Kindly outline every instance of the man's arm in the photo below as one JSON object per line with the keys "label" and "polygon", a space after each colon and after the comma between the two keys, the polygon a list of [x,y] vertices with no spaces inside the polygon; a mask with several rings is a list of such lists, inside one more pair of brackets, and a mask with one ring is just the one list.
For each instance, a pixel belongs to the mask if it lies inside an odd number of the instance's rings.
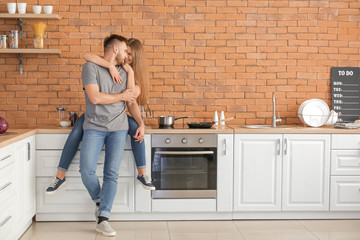
{"label": "man's arm", "polygon": [[94,104],[101,104],[103,105],[108,104],[112,104],[116,102],[122,101],[129,102],[135,102],[135,99],[133,91],[131,89],[127,89],[121,93],[116,93],[112,94],[104,93],[99,91],[99,86],[96,84],[89,84],[85,86],[85,90],[88,96],[90,101]]}
{"label": "man's arm", "polygon": [[143,141],[145,130],[145,126],[143,121],[141,115],[138,105],[136,101],[130,101],[132,102],[127,102],[127,105],[129,113],[130,113],[137,123],[139,127],[138,128],[134,136],[133,137],[137,140],[134,140],[141,143]]}

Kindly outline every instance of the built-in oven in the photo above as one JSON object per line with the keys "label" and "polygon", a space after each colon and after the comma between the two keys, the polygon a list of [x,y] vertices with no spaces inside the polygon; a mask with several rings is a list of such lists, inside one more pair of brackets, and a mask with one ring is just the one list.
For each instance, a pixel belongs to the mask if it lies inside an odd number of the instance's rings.
{"label": "built-in oven", "polygon": [[217,135],[213,134],[152,134],[152,149],[151,170],[152,182],[155,186],[156,190],[152,192],[152,199],[159,199],[184,198],[216,198],[217,182]]}

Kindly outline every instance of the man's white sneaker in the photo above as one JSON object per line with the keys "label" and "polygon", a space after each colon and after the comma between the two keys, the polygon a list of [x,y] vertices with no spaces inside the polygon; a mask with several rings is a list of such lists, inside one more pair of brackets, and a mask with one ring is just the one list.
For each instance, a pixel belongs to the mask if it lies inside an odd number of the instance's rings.
{"label": "man's white sneaker", "polygon": [[110,225],[108,221],[102,221],[101,223],[96,225],[96,231],[103,234],[105,236],[116,236],[116,232]]}

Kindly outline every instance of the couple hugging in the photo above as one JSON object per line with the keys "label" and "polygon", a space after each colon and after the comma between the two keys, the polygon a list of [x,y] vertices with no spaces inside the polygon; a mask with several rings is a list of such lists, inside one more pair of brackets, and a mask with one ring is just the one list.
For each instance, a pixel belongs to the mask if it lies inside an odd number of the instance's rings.
{"label": "couple hugging", "polygon": [[[86,105],[86,111],[76,122],[64,146],[60,160],[57,174],[50,185],[46,190],[46,194],[53,194],[66,183],[65,174],[78,149],[80,142],[82,141],[80,156],[80,171],[82,180],[92,199],[96,203],[95,210],[95,216],[97,220],[96,230],[106,236],[116,236],[116,231],[112,229],[108,221],[117,189],[118,173],[128,133],[131,139],[131,145],[138,171],[137,181],[147,190],[156,190],[150,179],[146,174],[144,133],[145,128],[138,105],[146,106],[147,102],[148,83],[143,46],[138,39],[127,39],[119,35],[113,34],[104,39],[104,54],[103,58],[88,53],[84,57],[88,62],[84,64],[82,71],[82,84],[85,91]],[[105,157],[103,183],[101,187],[96,172],[97,162],[101,151],[105,143]],[[126,105],[130,115],[126,115]]]}

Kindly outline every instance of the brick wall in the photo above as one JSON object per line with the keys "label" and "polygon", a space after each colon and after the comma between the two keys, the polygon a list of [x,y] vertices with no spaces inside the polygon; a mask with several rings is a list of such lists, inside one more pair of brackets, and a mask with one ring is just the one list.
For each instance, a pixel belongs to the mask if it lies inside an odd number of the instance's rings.
{"label": "brick wall", "polygon": [[[189,121],[212,120],[214,110],[224,110],[226,117],[236,117],[231,124],[270,124],[272,114],[272,91],[277,93],[277,108],[285,123],[300,123],[297,114],[298,107],[305,100],[311,98],[321,98],[331,105],[330,68],[334,66],[345,66],[360,67],[360,2],[356,0],[300,1],[260,0],[50,0],[27,0],[29,13],[33,4],[54,5],[54,12],[62,16],[62,20],[45,20],[48,25],[45,42],[46,48],[57,48],[62,50],[62,55],[29,54],[24,56],[24,75],[19,75],[18,59],[15,54],[0,54],[0,116],[4,116],[13,127],[29,127],[45,124],[54,124],[57,115],[56,107],[67,107],[69,111],[81,112],[85,110],[81,81],[82,54],[90,52],[102,55],[102,39],[110,33],[117,33],[142,40],[146,50],[150,74],[150,107],[156,115],[190,116]],[[19,44],[23,47],[31,47],[32,31],[30,25],[38,20],[24,20],[24,41]],[[16,20],[0,20],[0,34],[4,34],[13,29],[17,29]],[[6,3],[11,0],[4,0],[0,7],[0,12],[6,12]],[[148,123],[158,123],[155,117]]]}

